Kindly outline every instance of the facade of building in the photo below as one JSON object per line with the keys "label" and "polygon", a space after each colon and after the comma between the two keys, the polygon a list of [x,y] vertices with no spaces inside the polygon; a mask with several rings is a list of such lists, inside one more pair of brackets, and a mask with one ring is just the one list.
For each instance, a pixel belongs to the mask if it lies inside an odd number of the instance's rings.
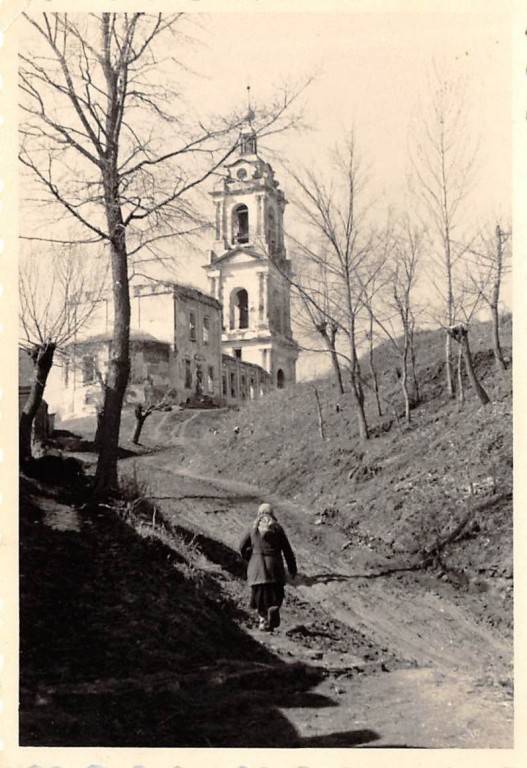
{"label": "facade of building", "polygon": [[270,375],[260,366],[243,361],[238,358],[227,355],[222,355],[222,402],[228,405],[234,405],[262,397],[271,387]]}
{"label": "facade of building", "polygon": [[[249,120],[241,134],[234,159],[225,167],[226,174],[211,192],[215,207],[215,238],[206,269],[210,288],[209,295],[195,288],[161,280],[131,281],[131,373],[127,396],[129,403],[158,401],[165,397],[176,403],[207,401],[220,405],[233,404],[261,397],[269,388],[282,388],[294,382],[298,347],[292,336],[290,305],[290,264],[285,251],[283,220],[286,201],[270,165],[258,156],[256,135]],[[95,408],[102,397],[102,387],[111,353],[112,299],[101,299],[91,320],[90,335],[73,343],[62,377],[62,414],[71,415]]]}
{"label": "facade of building", "polygon": [[221,334],[221,306],[215,299],[196,289],[172,283],[153,283],[138,285],[133,288],[132,310],[135,327],[169,343],[169,385],[176,390],[181,402],[195,396],[205,396],[218,400],[221,396],[221,377],[222,367],[220,346]]}
{"label": "facade of building", "polygon": [[[62,382],[61,415],[65,417],[91,413],[103,404],[103,385],[107,372],[111,352],[112,338],[111,332],[105,332],[78,341],[69,345],[62,370]],[[167,392],[167,385],[170,375],[170,345],[144,333],[132,331],[130,335],[130,350],[131,372],[125,400],[130,403],[160,400]]]}
{"label": "facade of building", "polygon": [[[261,396],[269,387],[269,376],[259,367],[221,353],[221,306],[216,299],[194,288],[171,283],[153,281],[132,286],[132,323],[134,327],[130,334],[130,351],[131,369],[126,398],[127,404],[165,402],[175,404],[210,402],[217,405],[232,404]],[[112,330],[109,325],[110,309],[106,300],[102,300],[94,324],[103,331],[70,344],[62,372],[61,414],[65,417],[91,412],[102,403],[103,386],[111,353]]]}
{"label": "facade of building", "polygon": [[210,254],[210,263],[206,265],[211,294],[222,306],[222,349],[224,353],[250,363],[261,366],[271,377],[272,386],[280,388],[294,382],[298,347],[292,336],[290,305],[290,264],[285,250],[283,220],[286,201],[271,166],[258,156],[256,135],[249,121],[241,135],[236,156],[225,168],[226,174],[216,185],[211,194],[215,205],[215,237]]}

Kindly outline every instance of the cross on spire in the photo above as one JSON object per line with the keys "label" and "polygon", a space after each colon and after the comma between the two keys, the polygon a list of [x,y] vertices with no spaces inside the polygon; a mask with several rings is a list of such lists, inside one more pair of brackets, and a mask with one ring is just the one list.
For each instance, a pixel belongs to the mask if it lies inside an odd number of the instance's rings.
{"label": "cross on spire", "polygon": [[247,94],[247,111],[246,120],[252,128],[252,122],[255,118],[255,114],[252,108],[251,104],[250,95],[251,87],[249,84],[246,86]]}

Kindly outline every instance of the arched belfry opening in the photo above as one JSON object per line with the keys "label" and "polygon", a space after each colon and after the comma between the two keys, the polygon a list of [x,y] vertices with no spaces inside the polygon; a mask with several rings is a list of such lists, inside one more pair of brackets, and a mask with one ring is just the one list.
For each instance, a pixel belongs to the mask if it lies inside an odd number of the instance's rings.
{"label": "arched belfry opening", "polygon": [[231,295],[230,306],[230,330],[241,329],[247,329],[249,326],[248,292],[242,288],[238,288],[233,291]]}
{"label": "arched belfry opening", "polygon": [[285,384],[285,377],[284,372],[282,369],[278,369],[277,374],[277,380],[276,384],[278,389],[280,389],[284,388]]}
{"label": "arched belfry opening", "polygon": [[239,143],[240,155],[257,154],[257,145],[256,134],[253,132],[249,133],[245,133],[240,136]]}
{"label": "arched belfry opening", "polygon": [[247,205],[243,204],[239,204],[233,209],[232,216],[232,244],[239,244],[248,243],[249,239],[249,214]]}

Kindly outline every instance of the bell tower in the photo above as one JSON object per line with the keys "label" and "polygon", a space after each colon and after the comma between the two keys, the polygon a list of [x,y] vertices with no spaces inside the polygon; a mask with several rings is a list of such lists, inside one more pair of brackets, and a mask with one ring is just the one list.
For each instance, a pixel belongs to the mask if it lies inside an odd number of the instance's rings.
{"label": "bell tower", "polygon": [[211,195],[215,208],[215,234],[210,253],[210,263],[206,265],[211,294],[223,304],[222,352],[259,365],[270,373],[275,386],[282,387],[295,381],[298,346],[292,336],[290,310],[290,284],[288,279],[291,267],[284,244],[284,212],[287,202],[271,166],[260,157],[258,151],[258,138],[253,126],[254,114],[249,107],[232,159],[225,165],[225,175],[214,186]]}

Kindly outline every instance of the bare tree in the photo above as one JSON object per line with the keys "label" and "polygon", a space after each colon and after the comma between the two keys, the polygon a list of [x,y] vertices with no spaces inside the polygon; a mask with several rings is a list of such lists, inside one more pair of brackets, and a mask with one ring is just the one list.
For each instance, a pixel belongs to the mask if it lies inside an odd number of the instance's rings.
{"label": "bare tree", "polygon": [[[52,248],[48,247],[48,253],[32,251],[22,256],[19,272],[19,313],[21,344],[30,355],[33,362],[35,373],[29,396],[21,412],[19,428],[19,451],[21,464],[31,459],[31,439],[33,422],[42,401],[49,373],[53,364],[56,351],[61,352],[63,347],[88,323],[104,290],[106,277],[105,268],[86,257],[86,251],[65,246]],[[91,296],[90,301],[84,300],[87,294]]]}
{"label": "bare tree", "polygon": [[[416,127],[411,138],[411,150],[412,184],[417,197],[423,205],[425,217],[436,246],[432,255],[433,283],[442,302],[441,321],[446,328],[456,323],[456,299],[455,295],[456,271],[462,268],[461,260],[466,251],[460,231],[463,220],[463,205],[467,198],[474,169],[476,146],[466,121],[466,88],[461,81],[447,78],[436,66],[430,79],[427,103],[419,113]],[[445,368],[448,397],[454,397],[454,384],[451,354],[451,334],[445,333]]]}
{"label": "bare tree", "polygon": [[154,403],[147,405],[139,402],[134,409],[135,423],[132,435],[132,442],[139,445],[139,441],[144,424],[146,420],[154,411],[163,409],[163,408],[168,402],[167,398],[164,397]]}
{"label": "bare tree", "polygon": [[[196,227],[195,215],[188,194],[220,168],[235,147],[234,138],[244,119],[241,112],[206,122],[194,117],[187,119],[188,110],[175,83],[185,64],[176,58],[185,44],[182,14],[106,13],[87,15],[45,14],[34,18],[26,15],[25,49],[19,58],[23,121],[20,158],[49,198],[68,214],[92,240],[107,245],[111,264],[114,316],[112,349],[105,389],[101,423],[102,430],[94,490],[96,496],[105,495],[117,487],[117,453],[122,405],[130,370],[129,347],[130,315],[129,278],[131,261],[144,248],[153,253],[162,240]],[[255,109],[254,119],[260,135],[287,128],[297,119],[289,110],[298,93],[286,91],[268,109]]]}
{"label": "bare tree", "polygon": [[[481,403],[485,405],[489,403],[489,398],[487,393],[481,384],[475,372],[472,356],[469,343],[468,332],[468,326],[463,324],[459,324],[448,329],[449,334],[460,346],[460,352],[465,363],[470,382],[474,388]],[[460,402],[464,403],[464,396],[461,391],[460,398]]]}
{"label": "bare tree", "polygon": [[472,354],[469,342],[469,333],[470,323],[481,305],[482,299],[481,291],[474,291],[471,283],[471,279],[468,275],[458,287],[458,314],[462,321],[445,329],[447,333],[459,346],[458,363],[458,399],[461,405],[464,403],[464,395],[461,371],[461,363],[463,359],[468,377],[480,401],[484,405],[488,404],[490,400],[487,393],[481,384],[475,370]]}
{"label": "bare tree", "polygon": [[[415,331],[417,307],[414,297],[423,251],[423,232],[412,226],[408,218],[396,229],[391,229],[386,233],[383,255],[369,288],[364,290],[371,322],[379,328],[395,353],[398,363],[398,376],[403,394],[406,422],[411,423],[411,407],[419,401],[419,392],[415,368]],[[414,385],[412,395],[409,386],[410,369],[412,369]],[[380,276],[380,283],[377,287],[375,280]],[[373,337],[373,326],[371,332]]]}
{"label": "bare tree", "polygon": [[335,311],[331,304],[330,298],[331,290],[326,269],[322,264],[312,265],[304,261],[301,273],[288,273],[286,277],[293,290],[293,299],[297,299],[295,305],[298,310],[296,318],[296,325],[304,336],[308,339],[314,336],[321,338],[326,351],[329,355],[337,386],[340,394],[344,394],[344,389],[341,365],[341,357],[337,348],[337,341],[340,325],[334,318]]}
{"label": "bare tree", "polygon": [[[358,156],[355,137],[352,131],[346,141],[334,151],[331,178],[324,182],[324,174],[315,170],[291,173],[299,192],[294,202],[313,236],[301,243],[295,240],[297,250],[303,263],[309,264],[311,268],[321,270],[330,289],[327,294],[327,303],[323,305],[316,294],[309,293],[311,304],[323,310],[326,322],[334,322],[345,340],[345,351],[339,352],[348,362],[352,400],[356,410],[360,439],[365,440],[369,438],[357,345],[359,317],[364,310],[361,301],[361,284],[357,273],[363,268],[373,249],[373,237],[366,225],[367,210],[361,198],[365,182]],[[314,242],[321,245],[312,247],[305,243]],[[301,289],[307,293],[309,288],[304,284]]]}
{"label": "bare tree", "polygon": [[498,222],[493,233],[482,233],[477,248],[470,248],[470,253],[476,257],[475,269],[470,272],[475,288],[489,308],[492,326],[492,345],[497,366],[502,370],[506,370],[507,366],[501,346],[500,337],[500,308],[503,279],[510,270],[510,253],[511,231],[505,231]]}

